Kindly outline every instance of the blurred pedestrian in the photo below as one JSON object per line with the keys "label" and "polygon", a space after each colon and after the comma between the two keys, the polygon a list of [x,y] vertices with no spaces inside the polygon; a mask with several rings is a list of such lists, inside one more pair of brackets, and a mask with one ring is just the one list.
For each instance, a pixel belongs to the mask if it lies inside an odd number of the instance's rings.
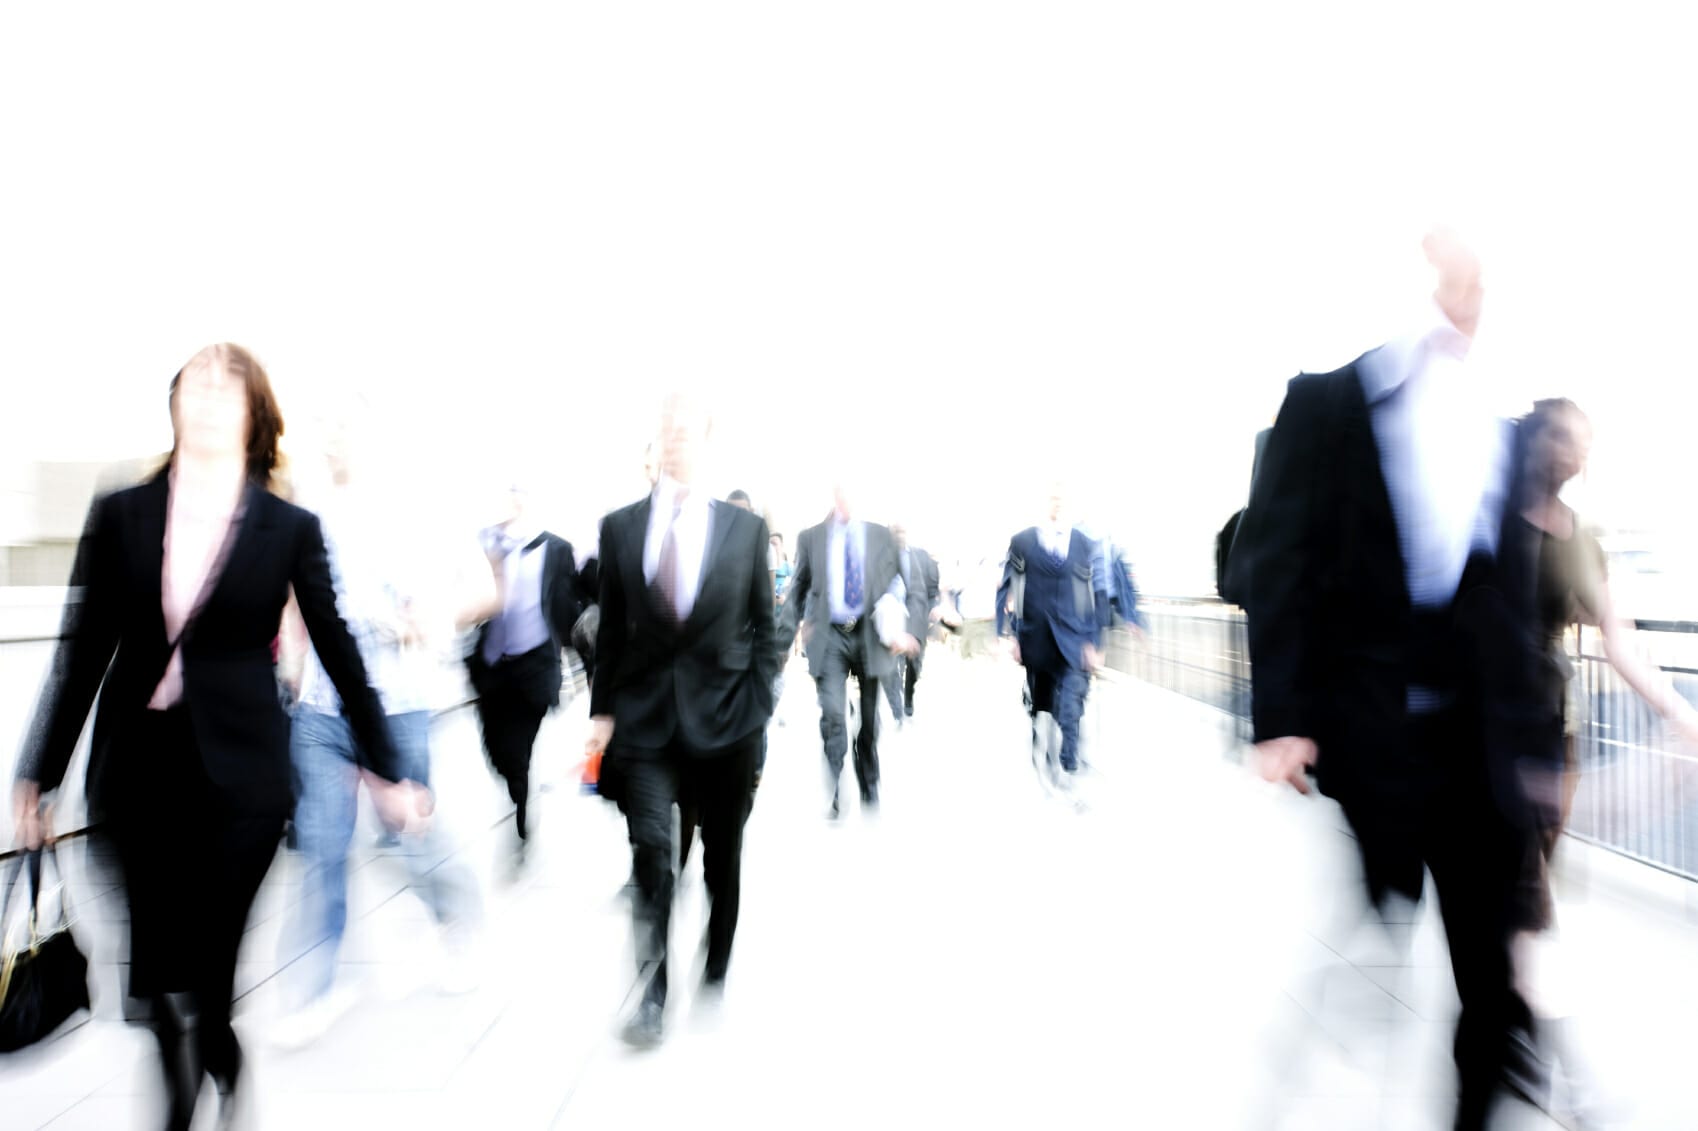
{"label": "blurred pedestrian", "polygon": [[251,904],[272,862],[292,803],[288,719],[279,700],[271,652],[290,590],[361,747],[380,808],[397,826],[417,820],[420,807],[395,746],[354,640],[339,613],[320,524],[314,516],[268,492],[284,424],[265,371],[246,349],[223,343],[198,352],[169,384],[174,446],[167,465],[145,484],[97,500],[78,550],[62,638],[21,764],[15,796],[20,836],[28,844],[41,839],[40,793],[59,786],[98,690],[100,694],[86,782],[90,814],[110,836],[121,864],[130,913],[131,994],[147,1001],[168,1099],[167,1128],[188,1129],[204,1076],[210,1075],[221,1098],[220,1120],[228,1125],[241,1109],[244,1057],[231,1023],[236,961]]}

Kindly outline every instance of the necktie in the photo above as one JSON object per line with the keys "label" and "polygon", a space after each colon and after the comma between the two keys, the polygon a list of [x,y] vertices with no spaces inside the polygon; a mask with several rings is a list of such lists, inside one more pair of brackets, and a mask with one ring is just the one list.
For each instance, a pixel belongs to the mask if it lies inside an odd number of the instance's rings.
{"label": "necktie", "polygon": [[660,610],[672,625],[677,625],[681,620],[678,602],[678,554],[675,530],[684,500],[682,494],[675,499],[672,514],[663,537],[656,574],[653,585],[658,594]]}
{"label": "necktie", "polygon": [[[503,608],[488,622],[484,648],[484,658],[487,663],[492,665],[498,662],[505,654],[506,632],[506,609]],[[514,547],[514,541],[510,535],[504,533],[497,536],[496,545],[501,554],[503,572],[507,572],[507,563]]]}
{"label": "necktie", "polygon": [[844,602],[848,612],[852,616],[857,617],[861,616],[864,599],[861,564],[855,550],[855,541],[851,531],[846,528],[844,534],[845,561],[844,566]]}

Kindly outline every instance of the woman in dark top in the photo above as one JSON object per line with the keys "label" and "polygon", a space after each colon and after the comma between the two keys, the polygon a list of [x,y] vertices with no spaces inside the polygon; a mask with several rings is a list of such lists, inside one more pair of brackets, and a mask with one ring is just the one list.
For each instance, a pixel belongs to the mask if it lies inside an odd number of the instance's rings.
{"label": "woman in dark top", "polygon": [[1698,740],[1698,716],[1661,671],[1638,655],[1632,625],[1617,611],[1608,588],[1603,550],[1559,496],[1565,485],[1583,471],[1591,442],[1590,421],[1567,399],[1541,400],[1522,422],[1520,434],[1528,494],[1520,510],[1526,552],[1537,555],[1536,608],[1546,646],[1539,687],[1547,721],[1545,755],[1524,761],[1521,778],[1542,824],[1529,839],[1522,886],[1514,914],[1517,931],[1516,964],[1524,997],[1532,1004],[1545,1000],[1534,1029],[1519,1035],[1507,1078],[1513,1089],[1543,1107],[1550,1101],[1557,1062],[1568,1081],[1569,1106],[1578,1114],[1598,1110],[1598,1098],[1558,999],[1553,1003],[1547,978],[1530,978],[1553,917],[1549,864],[1570,810],[1577,783],[1576,733],[1583,710],[1574,702],[1575,675],[1563,641],[1568,628],[1576,623],[1599,627],[1608,659],[1622,677],[1688,744]]}
{"label": "woman in dark top", "polygon": [[1528,536],[1537,546],[1537,612],[1546,643],[1541,689],[1551,719],[1547,758],[1525,768],[1523,779],[1539,810],[1547,815],[1540,846],[1540,866],[1530,871],[1524,929],[1540,930],[1549,925],[1551,907],[1544,867],[1567,819],[1577,783],[1576,730],[1581,721],[1571,695],[1576,680],[1563,640],[1570,625],[1581,624],[1599,628],[1607,658],[1626,682],[1688,743],[1698,742],[1698,713],[1677,693],[1666,675],[1639,654],[1632,625],[1616,610],[1607,582],[1604,553],[1595,538],[1582,527],[1572,509],[1559,498],[1564,486],[1583,471],[1591,443],[1591,427],[1585,414],[1570,400],[1555,398],[1538,402],[1522,424],[1529,494],[1520,513]]}
{"label": "woman in dark top", "polygon": [[[271,650],[291,590],[376,774],[394,783],[398,758],[354,642],[339,615],[319,520],[266,490],[277,467],[282,421],[265,372],[247,351],[227,343],[202,350],[172,379],[169,399],[175,443],[167,466],[145,484],[96,500],[77,553],[61,640],[19,768],[14,807],[21,841],[35,846],[44,836],[40,794],[58,788],[98,691],[86,789],[90,816],[111,838],[121,867],[131,915],[130,994],[149,1002],[166,1084],[169,1128],[188,1128],[204,1074],[212,1077],[221,1097],[220,1126],[233,1121],[243,1056],[230,1023],[236,958],[252,902],[275,854],[292,799],[288,721],[279,700]],[[412,788],[392,785],[377,792],[386,816],[401,823],[415,806]]]}

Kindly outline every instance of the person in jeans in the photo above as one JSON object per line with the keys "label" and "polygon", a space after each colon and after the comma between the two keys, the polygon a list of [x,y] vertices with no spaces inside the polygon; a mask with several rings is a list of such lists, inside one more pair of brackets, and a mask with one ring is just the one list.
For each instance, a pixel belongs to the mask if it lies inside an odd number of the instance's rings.
{"label": "person in jeans", "polygon": [[[444,612],[464,627],[493,610],[496,585],[476,553],[449,587],[432,577],[446,563],[422,545],[413,526],[396,521],[393,505],[355,474],[362,406],[331,428],[326,453],[331,485],[319,505],[341,603],[383,707],[388,729],[407,779],[423,784],[430,781],[430,730],[444,663],[442,647]],[[303,892],[283,941],[289,957],[299,954],[300,1004],[273,1032],[278,1045],[297,1048],[321,1036],[352,1003],[351,992],[335,983],[336,961],[348,918],[348,857],[357,819],[363,760],[359,742],[317,656],[295,630],[285,634],[300,661],[299,689],[292,717],[290,753],[296,779],[295,844],[303,859]],[[470,988],[464,951],[481,912],[481,895],[467,865],[456,857],[441,822],[431,821],[422,831],[410,832],[391,826],[415,889],[443,930],[452,961],[442,987],[450,992]],[[444,610],[443,595],[463,607]]]}

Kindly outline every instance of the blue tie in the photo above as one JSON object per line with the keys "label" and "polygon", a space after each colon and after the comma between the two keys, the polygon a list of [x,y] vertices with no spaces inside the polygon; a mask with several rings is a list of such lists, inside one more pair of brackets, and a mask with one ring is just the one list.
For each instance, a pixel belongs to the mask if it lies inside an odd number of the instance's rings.
{"label": "blue tie", "polygon": [[844,602],[850,615],[856,617],[861,615],[864,598],[861,564],[856,553],[852,532],[846,527],[844,534],[845,557],[844,566]]}

